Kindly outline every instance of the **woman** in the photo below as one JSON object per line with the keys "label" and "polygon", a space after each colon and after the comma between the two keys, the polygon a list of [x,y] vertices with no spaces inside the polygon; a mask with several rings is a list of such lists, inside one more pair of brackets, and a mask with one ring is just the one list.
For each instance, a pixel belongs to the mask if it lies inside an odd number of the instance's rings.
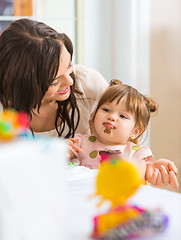
{"label": "woman", "polygon": [[[55,30],[43,23],[27,19],[20,19],[11,23],[7,29],[1,34],[0,39],[0,101],[4,109],[13,108],[19,111],[24,111],[29,114],[31,121],[31,129],[33,133],[41,133],[53,136],[73,137],[75,133],[89,134],[89,120],[96,106],[100,96],[108,86],[104,78],[97,72],[91,69],[82,66],[78,66],[73,67],[72,62],[73,47],[70,39],[65,34],[56,32]],[[155,182],[155,185],[161,186],[171,184],[178,185],[176,179],[169,183],[169,175],[165,172],[163,181]],[[151,179],[157,179],[155,172],[150,172]],[[175,170],[175,166],[172,162],[168,161],[168,165]]]}
{"label": "woman", "polygon": [[[27,19],[20,19],[12,23],[2,34],[0,38],[0,100],[4,108],[14,108],[19,111],[19,110],[27,112],[31,118],[31,128],[34,133],[47,132],[50,134],[68,137],[74,136],[75,130],[88,133],[88,120],[95,107],[100,95],[108,85],[101,75],[95,71],[82,66],[77,66],[73,67],[72,62],[73,47],[70,39],[64,34],[60,34],[45,24]],[[81,116],[79,112],[79,107],[81,110]],[[80,123],[78,129],[77,128],[79,121]]]}

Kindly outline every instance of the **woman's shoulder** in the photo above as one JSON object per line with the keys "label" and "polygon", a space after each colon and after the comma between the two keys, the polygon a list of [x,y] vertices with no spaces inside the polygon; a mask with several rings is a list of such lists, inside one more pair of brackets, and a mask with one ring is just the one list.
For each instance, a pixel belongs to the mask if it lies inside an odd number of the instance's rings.
{"label": "woman's shoulder", "polygon": [[101,73],[94,69],[86,66],[85,65],[75,64],[74,67],[75,75],[78,75],[84,77],[99,77],[103,79],[105,81],[106,81],[104,77],[101,74]]}
{"label": "woman's shoulder", "polygon": [[82,91],[84,96],[89,97],[95,99],[97,99],[97,95],[100,97],[101,94],[105,91],[108,86],[108,84],[104,77],[97,71],[91,68],[81,65],[74,65],[74,70],[76,81],[77,86],[80,91]]}
{"label": "woman's shoulder", "polygon": [[75,85],[78,90],[82,92],[81,98],[79,94],[75,94],[77,99],[77,103],[79,107],[81,114],[80,118],[81,117],[79,126],[85,126],[82,128],[78,127],[80,132],[83,133],[87,132],[88,128],[88,122],[91,117],[91,115],[95,109],[100,98],[103,93],[107,88],[108,84],[105,79],[100,73],[95,70],[82,65],[74,65],[75,71],[74,70],[75,75]]}

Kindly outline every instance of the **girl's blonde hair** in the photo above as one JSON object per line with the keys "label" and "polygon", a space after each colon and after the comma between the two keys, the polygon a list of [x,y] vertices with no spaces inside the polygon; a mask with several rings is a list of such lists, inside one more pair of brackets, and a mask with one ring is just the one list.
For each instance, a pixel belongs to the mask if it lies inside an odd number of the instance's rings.
{"label": "girl's blonde hair", "polygon": [[152,98],[148,97],[145,96],[140,93],[134,88],[128,85],[122,84],[122,82],[118,80],[115,79],[111,80],[110,85],[106,91],[104,93],[99,101],[96,109],[91,120],[90,119],[90,123],[93,127],[93,123],[97,112],[100,107],[104,104],[109,102],[113,102],[116,98],[117,100],[117,105],[120,101],[124,102],[127,109],[133,115],[135,119],[135,127],[139,127],[142,131],[140,135],[135,139],[133,140],[136,144],[138,140],[138,139],[143,133],[146,129],[149,123],[150,118],[150,114],[157,111],[158,107],[158,105]]}

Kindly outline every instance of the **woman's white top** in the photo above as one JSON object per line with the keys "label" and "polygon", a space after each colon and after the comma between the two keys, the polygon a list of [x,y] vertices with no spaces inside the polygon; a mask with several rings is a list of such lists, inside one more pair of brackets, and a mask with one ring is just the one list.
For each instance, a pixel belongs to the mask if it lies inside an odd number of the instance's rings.
{"label": "woman's white top", "polygon": [[[77,103],[79,108],[80,114],[80,119],[78,127],[76,131],[76,133],[86,134],[90,134],[89,121],[91,117],[91,115],[94,111],[101,96],[108,86],[108,84],[105,79],[100,73],[93,69],[86,67],[82,65],[74,65],[74,70],[76,81],[76,85],[79,90],[83,93],[83,95],[77,94],[76,95]],[[56,129],[47,132],[35,133],[35,135],[42,135],[53,136],[53,137],[58,135],[56,131]],[[68,128],[65,128],[65,133],[67,133]],[[76,118],[77,117],[77,113],[75,117]]]}

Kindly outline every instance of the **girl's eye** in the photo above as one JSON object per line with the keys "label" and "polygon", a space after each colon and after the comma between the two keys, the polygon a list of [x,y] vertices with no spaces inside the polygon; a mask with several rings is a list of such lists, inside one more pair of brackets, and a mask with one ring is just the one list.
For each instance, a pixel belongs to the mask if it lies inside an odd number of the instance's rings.
{"label": "girl's eye", "polygon": [[121,114],[120,117],[126,119],[128,118],[126,116]]}
{"label": "girl's eye", "polygon": [[106,112],[110,112],[110,110],[106,108],[102,108],[102,110]]}

